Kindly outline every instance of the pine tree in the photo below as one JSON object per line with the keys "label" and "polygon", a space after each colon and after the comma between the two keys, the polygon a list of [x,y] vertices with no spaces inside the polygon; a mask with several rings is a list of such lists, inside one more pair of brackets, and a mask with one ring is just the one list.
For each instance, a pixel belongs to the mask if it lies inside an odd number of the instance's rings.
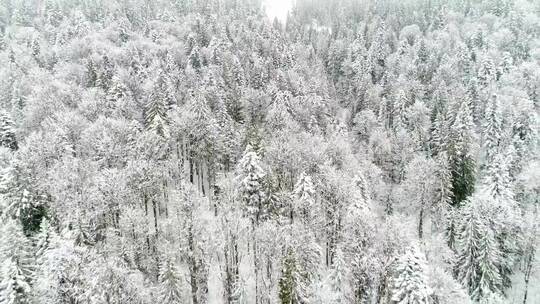
{"label": "pine tree", "polygon": [[238,279],[240,280],[237,280],[235,285],[234,287],[234,291],[232,297],[233,299],[232,304],[247,304],[249,303],[246,289],[246,285],[245,283],[242,279]]}
{"label": "pine tree", "polygon": [[163,137],[167,138],[169,135],[169,125],[167,113],[171,102],[167,92],[167,87],[164,76],[161,72],[157,79],[152,93],[149,98],[144,110],[144,115],[146,127],[150,130]]}
{"label": "pine tree", "polygon": [[[315,205],[315,197],[314,199],[315,192],[311,177],[303,172],[300,176],[297,182],[294,187],[294,195],[297,200],[294,207],[294,214],[302,219],[304,223],[309,223],[311,218],[312,212]],[[292,213],[290,217],[293,217]]]}
{"label": "pine tree", "polygon": [[0,110],[0,146],[8,148],[12,150],[18,150],[18,144],[16,139],[15,130],[14,124],[9,114],[5,110]]}
{"label": "pine tree", "polygon": [[492,209],[490,220],[494,229],[494,237],[498,244],[501,253],[500,270],[500,274],[504,287],[510,287],[511,283],[511,276],[513,272],[515,256],[519,250],[518,245],[521,238],[520,227],[520,212],[514,195],[513,184],[509,174],[509,163],[512,158],[500,153],[495,155],[492,163],[489,167],[485,176],[482,190],[489,201]]}
{"label": "pine tree", "polygon": [[422,84],[428,84],[432,77],[430,70],[429,63],[429,58],[430,56],[428,48],[427,48],[425,40],[421,40],[419,48],[417,54],[417,56],[415,64],[418,68],[418,77]]}
{"label": "pine tree", "polygon": [[122,100],[121,99],[126,97],[127,95],[128,88],[126,86],[119,77],[118,75],[114,75],[111,82],[111,85],[107,93],[107,100],[109,104],[109,106],[113,107],[117,106],[118,101]]}
{"label": "pine tree", "polygon": [[29,279],[20,266],[18,261],[10,257],[6,260],[4,262],[2,266],[2,279],[0,282],[0,304],[24,304],[31,303],[30,299],[31,293],[31,288],[28,282]]}
{"label": "pine tree", "polygon": [[2,212],[3,216],[18,219],[22,225],[25,234],[29,234],[38,230],[42,218],[46,212],[45,204],[44,203],[45,199],[43,195],[35,190],[27,173],[17,160],[10,167],[6,168],[2,175],[0,175],[0,193],[5,201],[5,208]]}
{"label": "pine tree", "polygon": [[495,72],[496,72],[495,65],[493,61],[490,56],[485,56],[482,60],[480,67],[478,71],[478,78],[480,82],[480,85],[485,88],[486,87],[491,84],[491,82],[495,80],[496,77]]}
{"label": "pine tree", "polygon": [[115,67],[114,66],[107,55],[104,55],[103,58],[102,64],[102,68],[97,75],[96,84],[99,86],[106,92],[109,90],[111,85]]}
{"label": "pine tree", "polygon": [[475,288],[472,292],[471,297],[474,299],[478,299],[483,297],[491,292],[499,292],[502,283],[499,271],[499,266],[501,255],[492,230],[486,227],[482,233],[480,238],[478,241],[478,257],[476,262],[478,269],[478,282],[475,282]]}
{"label": "pine tree", "polygon": [[496,95],[493,95],[491,99],[488,102],[485,115],[486,119],[484,126],[484,145],[486,153],[486,162],[488,165],[494,160],[494,156],[499,152],[502,141],[502,126],[502,116],[498,99]]}
{"label": "pine tree", "polygon": [[438,184],[437,191],[437,205],[446,210],[451,201],[452,187],[452,175],[449,166],[448,154],[444,151],[435,156],[436,164],[436,173]]}
{"label": "pine tree", "polygon": [[448,168],[451,174],[451,207],[449,211],[450,219],[447,229],[448,239],[448,245],[453,248],[456,237],[454,215],[458,215],[456,208],[473,193],[476,177],[476,164],[474,156],[475,149],[476,135],[474,132],[474,124],[468,100],[464,100],[460,103],[450,130],[448,149]]}
{"label": "pine tree", "polygon": [[31,269],[32,259],[30,242],[23,232],[21,224],[16,220],[2,218],[5,222],[1,229],[2,238],[0,238],[0,257],[3,260],[11,258],[24,268],[26,273],[29,274]]}
{"label": "pine tree", "polygon": [[160,303],[171,304],[182,303],[182,299],[181,284],[179,276],[175,266],[169,259],[165,259],[160,268],[159,279],[159,295]]}
{"label": "pine tree", "polygon": [[508,303],[504,297],[501,294],[493,292],[487,292],[478,302],[478,304],[504,304]]}
{"label": "pine tree", "polygon": [[396,276],[394,280],[392,294],[392,303],[407,304],[424,304],[431,303],[430,299],[432,292],[430,288],[427,284],[426,273],[425,275],[426,262],[424,256],[416,247],[412,247],[405,252],[397,261],[395,271]]}
{"label": "pine tree", "polygon": [[450,167],[452,174],[452,202],[455,207],[473,193],[476,173],[476,163],[473,155],[475,146],[476,138],[474,131],[474,124],[472,118],[472,114],[467,100],[461,102],[460,106],[450,130],[451,131],[449,153]]}
{"label": "pine tree", "polygon": [[476,266],[478,254],[478,241],[481,237],[484,228],[476,207],[469,200],[465,206],[460,209],[460,220],[457,231],[457,240],[456,244],[457,254],[457,258],[455,268],[456,277],[459,282],[468,289],[469,293],[472,293],[478,280],[477,264]]}
{"label": "pine tree", "polygon": [[431,138],[433,149],[434,154],[437,154],[443,151],[447,151],[448,147],[447,148],[448,143],[449,131],[448,119],[446,113],[438,111],[436,115],[433,124]]}
{"label": "pine tree", "polygon": [[219,151],[219,160],[223,169],[226,171],[230,170],[231,166],[234,162],[237,155],[236,150],[237,132],[234,127],[235,127],[234,122],[232,118],[227,111],[226,107],[222,99],[219,99],[218,103],[218,107],[216,115],[217,129],[217,137],[216,150]]}
{"label": "pine tree", "polygon": [[0,260],[4,261],[1,279],[0,294],[0,304],[8,303],[12,304],[25,303],[29,303],[29,296],[31,291],[29,283],[31,279],[33,264],[30,242],[23,233],[22,227],[17,221],[9,219],[4,224],[0,232]]}
{"label": "pine tree", "polygon": [[486,198],[479,194],[477,194],[467,201],[460,211],[460,219],[457,232],[457,243],[456,247],[457,255],[457,259],[454,268],[457,280],[468,289],[469,293],[473,299],[477,300],[484,296],[487,292],[499,292],[501,285],[501,279],[499,271],[500,257],[501,253],[494,239],[494,233],[489,223],[485,218],[486,208]]}
{"label": "pine tree", "polygon": [[509,173],[511,158],[503,153],[499,153],[494,156],[490,166],[487,170],[483,183],[483,190],[487,192],[488,196],[492,197],[501,208],[507,209],[515,207],[513,184],[512,180],[510,177]]}
{"label": "pine tree", "polygon": [[35,255],[38,261],[43,256],[44,252],[49,246],[51,242],[56,236],[56,234],[48,219],[43,218],[41,222],[39,231],[34,238],[36,246]]}
{"label": "pine tree", "polygon": [[349,303],[349,288],[350,288],[348,280],[347,265],[345,264],[344,257],[343,253],[340,248],[337,248],[334,254],[333,264],[328,278],[330,286],[331,294],[332,304],[342,304]]}
{"label": "pine tree", "polygon": [[296,285],[297,283],[295,274],[297,271],[296,260],[292,249],[288,249],[284,259],[282,267],[281,276],[278,284],[279,286],[279,299],[282,304],[299,304],[299,296],[296,292]]}
{"label": "pine tree", "polygon": [[263,189],[263,179],[265,174],[260,165],[260,159],[256,152],[248,145],[241,160],[238,165],[238,174],[237,178],[239,182],[239,190],[245,205],[244,207],[245,211],[249,216],[254,224],[258,225],[261,217],[265,216],[264,212],[266,211],[263,207],[265,197]]}

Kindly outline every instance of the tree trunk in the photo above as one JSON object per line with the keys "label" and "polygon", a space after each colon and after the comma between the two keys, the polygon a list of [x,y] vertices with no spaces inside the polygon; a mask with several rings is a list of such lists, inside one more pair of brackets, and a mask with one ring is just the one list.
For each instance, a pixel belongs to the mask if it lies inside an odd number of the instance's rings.
{"label": "tree trunk", "polygon": [[154,221],[154,229],[155,227],[156,239],[158,236],[158,219],[157,208],[157,204],[155,200],[152,200],[152,205]]}
{"label": "tree trunk", "polygon": [[196,260],[194,256],[194,244],[193,237],[192,228],[191,225],[188,229],[188,244],[190,252],[189,263],[190,263],[189,267],[190,271],[190,280],[192,300],[192,304],[198,304],[198,296],[197,298],[198,290],[197,277],[198,267],[196,264]]}
{"label": "tree trunk", "polygon": [[260,297],[259,292],[260,294],[259,285],[259,267],[258,254],[257,249],[258,251],[257,244],[257,239],[255,231],[255,225],[253,225],[253,252],[255,279],[255,304],[259,304]]}
{"label": "tree trunk", "polygon": [[420,201],[420,210],[418,228],[418,236],[420,240],[423,238],[423,228],[425,203],[424,196],[425,190],[425,186],[426,185],[422,184],[422,189]]}
{"label": "tree trunk", "polygon": [[419,239],[422,239],[423,237],[423,222],[424,212],[423,205],[420,211],[419,217],[418,230],[418,235]]}
{"label": "tree trunk", "polygon": [[523,301],[523,304],[525,304],[527,303],[528,291],[528,285],[529,285],[531,270],[532,272],[533,258],[534,252],[532,252],[529,256],[526,263],[526,268],[524,274],[525,274],[524,278],[525,284],[525,289]]}

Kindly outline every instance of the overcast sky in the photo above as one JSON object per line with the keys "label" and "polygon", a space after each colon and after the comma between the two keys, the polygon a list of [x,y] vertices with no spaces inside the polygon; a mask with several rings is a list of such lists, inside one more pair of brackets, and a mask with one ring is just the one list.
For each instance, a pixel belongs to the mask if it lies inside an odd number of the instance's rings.
{"label": "overcast sky", "polygon": [[294,0],[265,0],[265,4],[267,13],[270,19],[272,20],[276,17],[283,22],[287,21],[286,20],[287,12],[292,8],[292,4]]}

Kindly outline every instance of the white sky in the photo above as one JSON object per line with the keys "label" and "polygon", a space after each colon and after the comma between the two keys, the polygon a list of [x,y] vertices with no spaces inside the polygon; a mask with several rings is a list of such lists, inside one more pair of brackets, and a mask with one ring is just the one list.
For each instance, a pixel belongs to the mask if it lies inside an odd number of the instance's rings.
{"label": "white sky", "polygon": [[287,13],[292,7],[293,3],[294,0],[265,0],[264,3],[268,17],[272,20],[276,17],[281,21],[284,23],[286,21]]}

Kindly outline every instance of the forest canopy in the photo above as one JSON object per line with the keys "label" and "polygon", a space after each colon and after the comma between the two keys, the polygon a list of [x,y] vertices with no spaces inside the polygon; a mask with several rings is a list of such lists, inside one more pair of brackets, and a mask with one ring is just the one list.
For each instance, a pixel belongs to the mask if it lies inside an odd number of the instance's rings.
{"label": "forest canopy", "polygon": [[540,165],[539,157],[540,55],[540,2],[535,0],[297,0],[285,20],[267,18],[262,0],[0,0],[0,304],[118,303],[369,304],[540,303],[539,229]]}

